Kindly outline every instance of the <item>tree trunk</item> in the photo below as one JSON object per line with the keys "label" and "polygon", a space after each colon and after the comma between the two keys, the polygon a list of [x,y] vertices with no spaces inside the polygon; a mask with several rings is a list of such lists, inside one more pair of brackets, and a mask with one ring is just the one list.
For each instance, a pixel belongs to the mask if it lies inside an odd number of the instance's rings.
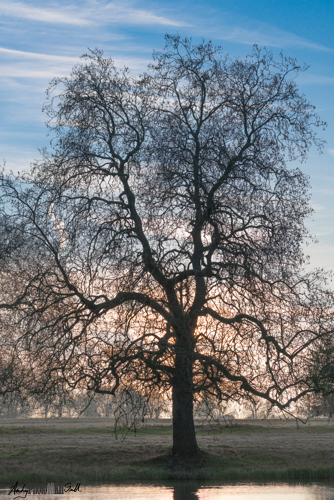
{"label": "tree trunk", "polygon": [[199,454],[200,452],[197,444],[195,430],[193,415],[193,383],[191,351],[181,344],[180,340],[176,340],[175,373],[173,380],[173,444],[172,455],[182,457],[191,457]]}

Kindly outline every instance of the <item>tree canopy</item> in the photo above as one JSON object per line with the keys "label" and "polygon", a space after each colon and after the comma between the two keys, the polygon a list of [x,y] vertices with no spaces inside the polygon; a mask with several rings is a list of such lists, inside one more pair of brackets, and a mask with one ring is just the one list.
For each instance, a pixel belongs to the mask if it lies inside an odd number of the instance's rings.
{"label": "tree canopy", "polygon": [[127,69],[120,71],[98,49],[84,56],[69,77],[52,80],[45,109],[53,139],[52,146],[33,166],[30,173],[15,177],[3,174],[1,188],[0,249],[1,269],[0,302],[3,361],[2,393],[8,390],[8,372],[16,373],[17,386],[45,392],[56,382],[109,394],[128,387],[143,393],[171,392],[173,404],[174,455],[198,454],[193,418],[193,402],[204,396],[219,400],[242,399],[250,395],[263,398],[282,410],[315,389],[314,375],[310,367],[321,342],[333,333],[333,296],[326,288],[323,271],[305,273],[304,239],[309,237],[304,220],[311,215],[308,177],[288,162],[306,160],[310,146],[323,147],[315,129],[324,125],[297,86],[294,78],[307,68],[282,55],[276,62],[272,54],[255,46],[251,56],[232,59],[210,43],[193,44],[191,40],[167,35],[164,52],[156,52],[146,73],[134,78]]}

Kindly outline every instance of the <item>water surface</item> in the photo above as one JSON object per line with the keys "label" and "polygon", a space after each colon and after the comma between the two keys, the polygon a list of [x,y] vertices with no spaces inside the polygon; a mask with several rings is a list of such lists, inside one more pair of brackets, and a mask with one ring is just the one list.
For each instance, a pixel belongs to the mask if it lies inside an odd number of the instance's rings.
{"label": "water surface", "polygon": [[[260,500],[264,499],[277,500],[334,500],[334,483],[292,484],[283,483],[277,484],[258,484],[252,483],[242,484],[204,485],[199,483],[185,482],[180,482],[168,485],[142,484],[103,485],[99,486],[80,486],[79,491],[66,493],[60,495],[42,494],[34,494],[26,495],[26,500],[221,500]],[[11,500],[23,498],[26,494],[18,493],[8,495],[10,488],[0,490],[0,500]],[[22,488],[23,484],[18,486]]]}

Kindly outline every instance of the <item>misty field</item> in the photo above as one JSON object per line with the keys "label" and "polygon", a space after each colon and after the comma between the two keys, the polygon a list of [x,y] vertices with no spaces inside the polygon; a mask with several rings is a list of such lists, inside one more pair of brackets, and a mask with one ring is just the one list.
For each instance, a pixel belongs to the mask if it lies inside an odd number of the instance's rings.
{"label": "misty field", "polygon": [[104,482],[122,480],[189,478],[197,479],[309,479],[334,477],[334,424],[325,420],[314,420],[298,427],[294,421],[235,420],[232,425],[221,428],[213,428],[197,425],[198,444],[204,453],[202,462],[181,469],[173,463],[170,455],[172,444],[171,420],[148,421],[146,425],[135,433],[129,433],[125,440],[121,434],[116,437],[110,419],[24,419],[14,420],[4,420],[0,422],[0,470],[1,484],[5,485],[17,481],[80,481],[83,485],[97,481]]}

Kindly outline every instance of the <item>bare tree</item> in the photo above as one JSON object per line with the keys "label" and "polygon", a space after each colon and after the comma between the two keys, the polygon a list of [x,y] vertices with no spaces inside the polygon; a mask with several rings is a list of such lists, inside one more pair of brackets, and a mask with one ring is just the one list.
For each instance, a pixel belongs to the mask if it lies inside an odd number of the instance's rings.
{"label": "bare tree", "polygon": [[289,168],[288,161],[305,160],[312,143],[321,149],[322,143],[315,135],[315,128],[324,125],[296,86],[295,77],[307,68],[298,66],[295,60],[281,56],[276,62],[271,53],[257,48],[245,59],[231,59],[209,43],[197,45],[176,36],[166,36],[165,51],[154,53],[154,62],[140,79],[131,77],[126,69],[119,73],[111,61],[98,50],[84,56],[68,78],[54,79],[48,91],[49,101],[45,108],[54,137],[53,148],[34,165],[29,175],[2,177],[2,227],[3,231],[1,309],[11,316],[11,327],[15,334],[16,357],[27,362],[42,392],[52,380],[104,394],[129,391],[148,396],[151,391],[163,390],[173,395],[173,455],[193,456],[198,454],[193,417],[193,400],[206,394],[220,401],[239,400],[251,393],[288,412],[289,404],[315,389],[308,365],[317,341],[333,333],[333,296],[326,291],[322,272],[304,273],[303,240],[309,235],[303,223],[310,214],[308,178],[297,168]]}
{"label": "bare tree", "polygon": [[308,395],[300,401],[300,411],[308,417],[323,416],[333,417],[334,411],[334,346],[333,337],[328,337],[326,336],[318,341],[318,349],[312,352],[312,361],[310,364],[310,376],[314,385],[314,393]]}

